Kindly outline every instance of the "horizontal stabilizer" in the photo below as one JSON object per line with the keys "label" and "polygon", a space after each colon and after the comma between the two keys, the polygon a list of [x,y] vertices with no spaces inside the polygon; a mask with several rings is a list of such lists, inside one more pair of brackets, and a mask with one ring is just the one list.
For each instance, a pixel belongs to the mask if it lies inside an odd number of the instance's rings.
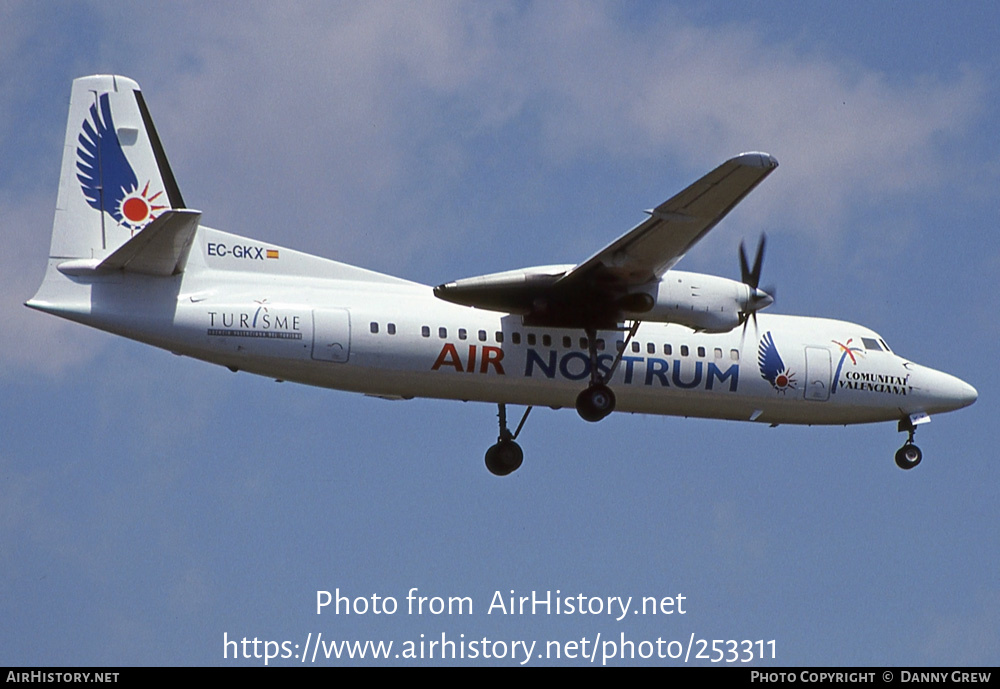
{"label": "horizontal stabilizer", "polygon": [[200,211],[182,209],[165,211],[159,216],[100,263],[96,269],[102,271],[119,270],[153,276],[169,276],[183,272],[201,216]]}

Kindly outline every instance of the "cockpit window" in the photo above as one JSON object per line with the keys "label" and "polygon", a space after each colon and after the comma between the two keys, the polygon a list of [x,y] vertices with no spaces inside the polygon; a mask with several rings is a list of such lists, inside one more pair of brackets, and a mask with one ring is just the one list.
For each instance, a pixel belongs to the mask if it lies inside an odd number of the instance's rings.
{"label": "cockpit window", "polygon": [[862,341],[865,348],[870,351],[882,351],[882,348],[877,340],[872,338],[864,338],[863,336]]}

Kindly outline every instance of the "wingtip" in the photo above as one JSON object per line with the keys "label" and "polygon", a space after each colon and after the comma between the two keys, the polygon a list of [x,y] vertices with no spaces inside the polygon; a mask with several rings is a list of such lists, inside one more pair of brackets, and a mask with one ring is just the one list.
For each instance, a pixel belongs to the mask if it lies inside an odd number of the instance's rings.
{"label": "wingtip", "polygon": [[778,166],[778,162],[775,157],[765,152],[753,151],[742,153],[734,158],[733,161],[743,166],[764,169],[773,169]]}

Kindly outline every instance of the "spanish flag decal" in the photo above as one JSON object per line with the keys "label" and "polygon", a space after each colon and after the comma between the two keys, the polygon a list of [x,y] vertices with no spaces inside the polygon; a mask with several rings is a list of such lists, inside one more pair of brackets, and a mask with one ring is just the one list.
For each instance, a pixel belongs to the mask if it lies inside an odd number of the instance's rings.
{"label": "spanish flag decal", "polygon": [[279,251],[275,249],[266,249],[266,259],[279,259]]}

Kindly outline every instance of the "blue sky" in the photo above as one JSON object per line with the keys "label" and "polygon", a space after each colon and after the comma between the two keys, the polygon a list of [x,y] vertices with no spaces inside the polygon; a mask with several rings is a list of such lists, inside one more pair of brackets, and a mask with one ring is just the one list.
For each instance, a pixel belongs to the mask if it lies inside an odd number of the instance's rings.
{"label": "blue sky", "polygon": [[[989,426],[995,414],[998,244],[998,11],[992,3],[733,3],[294,4],[169,3],[150,8],[119,3],[2,2],[0,8],[0,226],[6,245],[0,267],[0,665],[223,664],[223,635],[303,643],[309,633],[347,640],[468,639],[567,641],[584,638],[776,640],[776,665],[995,665],[1000,656],[996,450]],[[782,166],[682,262],[681,268],[736,278],[738,241],[769,233],[763,283],[778,286],[777,312],[830,316],[873,327],[901,355],[961,377],[979,389],[979,402],[919,429],[924,463],[905,474],[891,460],[904,437],[890,424],[842,428],[797,428],[616,414],[599,424],[585,424],[571,411],[535,410],[522,434],[526,465],[502,481],[486,473],[481,456],[496,437],[494,406],[423,400],[396,403],[239,375],[24,309],[45,268],[71,79],[104,71],[125,74],[140,82],[185,198],[214,227],[431,284],[527,265],[577,262],[629,228],[651,208],[735,152],[766,149]],[[488,616],[494,591],[595,596],[686,596],[685,616]],[[469,596],[475,611],[467,616],[315,615],[315,591],[339,589],[351,596]]]}

